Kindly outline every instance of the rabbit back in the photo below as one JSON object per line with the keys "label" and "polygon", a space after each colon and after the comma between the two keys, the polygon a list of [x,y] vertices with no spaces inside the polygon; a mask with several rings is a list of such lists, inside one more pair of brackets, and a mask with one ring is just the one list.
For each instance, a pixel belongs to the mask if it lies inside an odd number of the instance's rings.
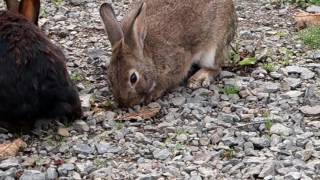
{"label": "rabbit back", "polygon": [[76,89],[69,77],[65,64],[66,60],[61,50],[50,42],[39,29],[20,15],[14,13],[2,11],[0,14],[0,121],[4,126],[8,126],[13,123],[17,123],[22,126],[27,126],[39,119],[53,119],[63,117],[70,119],[78,118],[82,115],[79,97]]}

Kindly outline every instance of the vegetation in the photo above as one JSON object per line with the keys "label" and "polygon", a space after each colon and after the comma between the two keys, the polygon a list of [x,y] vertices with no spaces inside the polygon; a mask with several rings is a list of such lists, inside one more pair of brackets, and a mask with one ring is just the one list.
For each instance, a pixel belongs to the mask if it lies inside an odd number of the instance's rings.
{"label": "vegetation", "polygon": [[236,157],[236,152],[234,148],[232,147],[230,148],[225,150],[224,153],[224,158],[228,159],[232,159],[232,158]]}
{"label": "vegetation", "polygon": [[287,3],[294,4],[300,7],[304,8],[308,6],[308,5],[312,5],[312,4],[316,5],[320,5],[320,0],[278,0],[281,1],[283,3]]}
{"label": "vegetation", "polygon": [[273,72],[277,69],[276,68],[274,64],[272,63],[266,63],[268,64],[264,64],[263,67],[268,73]]}
{"label": "vegetation", "polygon": [[254,57],[250,57],[246,58],[239,62],[239,65],[242,66],[246,66],[255,65],[257,61],[258,60]]}
{"label": "vegetation", "polygon": [[239,87],[233,86],[226,86],[225,88],[224,86],[223,92],[227,95],[229,96],[230,95],[238,94],[240,91]]}
{"label": "vegetation", "polygon": [[311,47],[316,49],[320,49],[320,26],[315,26],[317,27],[311,27],[303,30],[299,33],[299,37],[302,39],[305,44]]}

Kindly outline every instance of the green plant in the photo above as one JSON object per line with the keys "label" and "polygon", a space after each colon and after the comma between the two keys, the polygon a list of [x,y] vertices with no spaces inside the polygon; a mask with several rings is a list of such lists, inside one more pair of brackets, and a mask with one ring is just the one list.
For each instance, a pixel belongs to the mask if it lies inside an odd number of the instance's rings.
{"label": "green plant", "polygon": [[122,122],[116,122],[115,124],[115,128],[118,130],[122,129],[124,127],[124,123]]}
{"label": "green plant", "polygon": [[242,66],[248,66],[255,65],[257,61],[258,60],[254,57],[248,57],[239,62],[239,65]]}
{"label": "green plant", "polygon": [[265,126],[266,130],[270,133],[271,128],[273,124],[273,123],[272,119],[268,118],[265,120]]}
{"label": "green plant", "polygon": [[280,63],[284,66],[289,66],[290,64],[290,59],[294,56],[294,52],[293,51],[288,49],[284,47],[280,49],[280,51],[283,56],[283,61]]}
{"label": "green plant", "polygon": [[230,54],[230,60],[231,60],[233,64],[237,64],[241,59],[239,51],[240,47],[240,45],[237,41],[234,45],[233,47],[232,45],[232,50]]}
{"label": "green plant", "polygon": [[98,158],[94,160],[94,164],[99,168],[104,167],[106,163],[105,159]]}
{"label": "green plant", "polygon": [[235,86],[226,86],[225,88],[224,86],[223,92],[227,95],[229,96],[230,95],[238,94],[240,92],[240,88]]}
{"label": "green plant", "polygon": [[265,69],[268,73],[273,72],[277,69],[276,68],[274,64],[272,63],[268,63],[263,65],[263,69]]}
{"label": "green plant", "polygon": [[309,5],[313,4],[316,5],[320,5],[320,0],[277,0],[281,2],[280,3],[284,4],[287,3],[293,4],[299,7],[305,8],[306,7]]}
{"label": "green plant", "polygon": [[316,26],[314,27],[307,28],[303,30],[299,33],[299,36],[301,40],[307,45],[311,47],[316,49],[320,49],[320,26]]}
{"label": "green plant", "polygon": [[236,152],[234,148],[232,147],[228,149],[225,149],[224,152],[224,158],[229,159],[231,159],[235,157],[236,156]]}
{"label": "green plant", "polygon": [[71,74],[71,80],[76,81],[83,81],[85,78],[83,73],[77,72],[75,72]]}
{"label": "green plant", "polygon": [[63,0],[54,0],[52,1],[55,6],[58,7],[62,5]]}
{"label": "green plant", "polygon": [[180,128],[176,130],[176,134],[179,135],[184,134],[188,134],[188,131],[184,129],[182,129]]}
{"label": "green plant", "polygon": [[35,165],[38,166],[42,166],[46,164],[46,160],[39,158],[35,161]]}

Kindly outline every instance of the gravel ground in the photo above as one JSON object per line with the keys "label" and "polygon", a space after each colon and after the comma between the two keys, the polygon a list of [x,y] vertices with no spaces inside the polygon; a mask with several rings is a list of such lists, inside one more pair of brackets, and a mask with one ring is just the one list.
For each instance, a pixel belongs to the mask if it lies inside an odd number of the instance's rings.
{"label": "gravel ground", "polygon": [[[225,68],[216,82],[208,88],[203,88],[192,91],[184,86],[177,88],[149,106],[161,106],[161,111],[156,117],[149,121],[115,122],[115,116],[139,110],[139,105],[126,111],[114,108],[112,97],[106,82],[106,69],[110,60],[110,45],[105,34],[99,17],[98,8],[105,1],[73,0],[67,1],[57,0],[53,1],[43,0],[40,23],[41,27],[53,41],[61,46],[69,60],[68,65],[72,77],[77,83],[85,111],[84,119],[63,126],[60,122],[60,131],[49,130],[39,137],[6,133],[0,134],[0,143],[8,142],[18,136],[23,138],[29,146],[16,157],[0,161],[0,179],[10,180],[16,178],[24,180],[59,179],[188,179],[196,180],[207,179],[275,179],[279,180],[320,179],[320,90],[320,51],[311,50],[298,40],[292,17],[293,8],[285,6],[281,7],[264,0],[236,0],[239,19],[238,35],[233,45],[241,52],[247,52],[256,56],[259,62],[255,68],[241,69]],[[130,2],[126,0],[114,0],[115,12],[121,18]],[[261,68],[267,63],[272,63],[271,68]],[[269,73],[264,69],[273,70]]]}

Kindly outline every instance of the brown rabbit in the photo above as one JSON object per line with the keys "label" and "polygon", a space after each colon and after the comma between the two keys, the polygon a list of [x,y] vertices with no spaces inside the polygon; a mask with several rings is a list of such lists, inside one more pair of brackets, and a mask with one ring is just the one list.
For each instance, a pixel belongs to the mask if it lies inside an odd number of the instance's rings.
{"label": "brown rabbit", "polygon": [[146,103],[159,97],[167,90],[176,86],[185,78],[193,63],[197,64],[202,68],[190,78],[188,84],[192,88],[197,88],[201,86],[208,86],[213,79],[219,74],[222,64],[226,58],[230,43],[233,39],[235,34],[237,18],[233,2],[233,0],[145,0],[135,4],[134,8],[124,18],[119,25],[111,5],[106,3],[101,6],[100,13],[107,33],[112,46],[112,59],[109,68],[109,77],[111,84],[113,93],[116,99],[121,106],[132,106],[141,103]]}

